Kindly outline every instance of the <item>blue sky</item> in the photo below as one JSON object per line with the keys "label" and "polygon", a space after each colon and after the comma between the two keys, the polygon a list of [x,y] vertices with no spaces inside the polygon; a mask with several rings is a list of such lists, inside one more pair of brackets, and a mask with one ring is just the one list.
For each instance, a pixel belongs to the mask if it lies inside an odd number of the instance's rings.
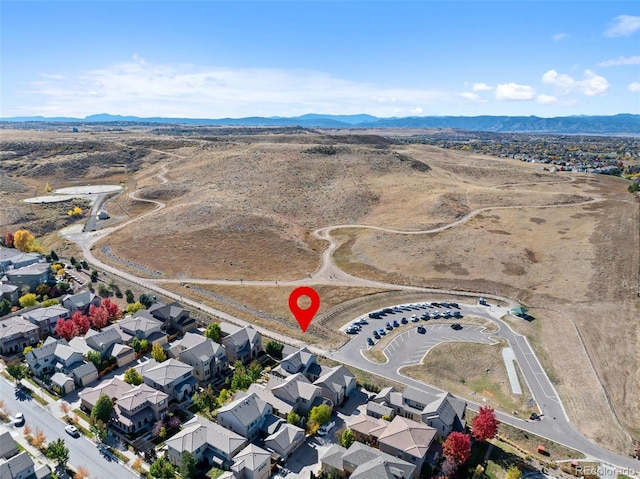
{"label": "blue sky", "polygon": [[506,1],[494,2],[472,1],[352,1],[232,1],[29,1],[0,0],[0,117],[33,115],[82,117],[98,113],[146,116],[210,118],[257,116],[294,116],[310,113],[347,114],[366,113],[382,117],[419,115],[535,115],[543,117],[627,113],[640,113],[640,2],[608,1]]}

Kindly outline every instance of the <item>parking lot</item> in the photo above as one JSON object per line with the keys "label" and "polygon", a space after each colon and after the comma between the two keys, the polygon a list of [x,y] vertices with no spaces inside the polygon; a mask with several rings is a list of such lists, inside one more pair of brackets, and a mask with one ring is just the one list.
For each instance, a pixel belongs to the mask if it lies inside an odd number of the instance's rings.
{"label": "parking lot", "polygon": [[[410,305],[401,305],[390,308],[386,308],[388,312],[378,318],[370,318],[368,314],[345,325],[340,329],[346,334],[350,331],[351,340],[337,352],[335,356],[354,359],[354,355],[361,356],[363,350],[370,349],[382,341],[387,344],[382,350],[388,361],[396,367],[419,363],[424,355],[434,346],[442,342],[455,341],[466,341],[490,344],[496,343],[489,337],[496,333],[486,333],[483,326],[465,324],[465,316],[474,315],[487,308],[483,306],[457,304],[453,307],[446,303],[431,306],[429,302]],[[360,321],[357,333],[353,325]],[[457,330],[451,327],[456,324],[460,324]],[[438,318],[432,318],[436,314]],[[450,317],[444,318],[445,314]]]}

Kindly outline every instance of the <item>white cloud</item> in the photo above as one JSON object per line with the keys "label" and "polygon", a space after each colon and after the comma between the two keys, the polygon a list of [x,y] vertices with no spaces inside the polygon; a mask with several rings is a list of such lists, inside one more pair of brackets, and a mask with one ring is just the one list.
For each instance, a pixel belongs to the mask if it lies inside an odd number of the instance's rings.
{"label": "white cloud", "polygon": [[605,67],[640,64],[640,55],[636,56],[632,56],[628,57],[620,56],[614,59],[607,60],[602,62],[598,63],[598,66]]}
{"label": "white cloud", "polygon": [[606,93],[609,87],[608,81],[603,77],[590,70],[585,70],[583,80],[577,80],[566,74],[560,74],[554,70],[549,70],[543,74],[542,79],[543,83],[554,86],[559,95],[567,95],[575,91],[579,91],[588,96],[594,96]]}
{"label": "white cloud", "polygon": [[472,89],[474,92],[481,91],[485,91],[492,90],[492,87],[484,83],[473,83],[472,88]]}
{"label": "white cloud", "polygon": [[531,86],[512,83],[498,84],[496,88],[495,98],[498,100],[530,100],[534,98],[535,94],[535,90]]}
{"label": "white cloud", "polygon": [[640,82],[633,82],[627,86],[628,90],[632,92],[640,92]]}
{"label": "white cloud", "polygon": [[552,35],[552,40],[557,42],[563,40],[569,36],[567,33],[562,33],[564,32],[560,33],[559,33]]}
{"label": "white cloud", "polygon": [[607,28],[604,32],[604,35],[608,37],[616,37],[629,36],[639,30],[640,30],[640,16],[621,15],[616,17],[609,23]]}
{"label": "white cloud", "polygon": [[553,104],[558,102],[558,100],[556,97],[544,94],[541,94],[537,96],[536,101],[537,103],[542,104]]}
{"label": "white cloud", "polygon": [[475,103],[484,103],[487,101],[484,99],[479,95],[475,93],[469,92],[464,92],[459,94],[459,96],[465,99]]}
{"label": "white cloud", "polygon": [[133,60],[59,79],[54,75],[47,75],[30,84],[27,92],[39,105],[23,109],[23,113],[80,116],[101,112],[126,115],[206,118],[283,115],[293,116],[311,111],[323,113],[368,113],[380,116],[415,113],[417,108],[439,103],[446,104],[455,100],[456,93],[415,88],[404,88],[345,80],[319,71],[258,68],[236,68],[156,64],[134,56]]}

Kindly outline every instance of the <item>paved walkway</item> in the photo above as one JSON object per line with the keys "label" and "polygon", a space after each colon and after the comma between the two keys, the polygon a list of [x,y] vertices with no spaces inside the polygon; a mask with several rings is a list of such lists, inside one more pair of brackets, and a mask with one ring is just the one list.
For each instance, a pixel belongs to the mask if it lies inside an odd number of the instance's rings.
{"label": "paved walkway", "polygon": [[514,352],[512,348],[504,348],[502,351],[503,358],[508,375],[512,392],[519,395],[523,393],[519,381],[515,365],[516,361],[516,357]]}

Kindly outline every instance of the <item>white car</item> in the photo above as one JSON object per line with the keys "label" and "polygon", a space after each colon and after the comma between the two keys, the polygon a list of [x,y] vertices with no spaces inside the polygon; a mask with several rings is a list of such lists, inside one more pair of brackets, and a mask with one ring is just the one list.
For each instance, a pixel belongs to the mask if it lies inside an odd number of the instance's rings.
{"label": "white car", "polygon": [[73,425],[68,425],[66,426],[65,427],[65,431],[70,435],[74,437],[78,437],[79,435],[79,430]]}
{"label": "white car", "polygon": [[21,412],[20,412],[16,414],[14,421],[14,425],[19,426],[23,425],[25,422],[24,414]]}
{"label": "white car", "polygon": [[329,433],[335,426],[335,421],[332,421],[327,424],[321,427],[318,431],[318,435],[323,436]]}

